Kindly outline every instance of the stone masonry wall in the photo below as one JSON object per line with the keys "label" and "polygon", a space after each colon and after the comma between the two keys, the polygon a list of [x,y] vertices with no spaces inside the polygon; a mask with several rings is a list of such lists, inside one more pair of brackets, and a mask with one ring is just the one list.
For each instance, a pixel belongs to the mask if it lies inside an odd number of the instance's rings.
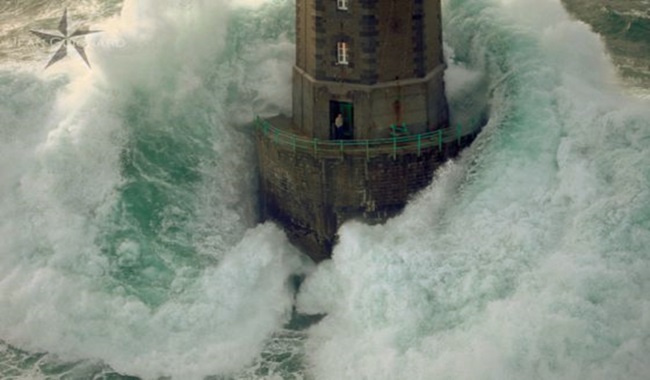
{"label": "stone masonry wall", "polygon": [[284,227],[291,241],[316,261],[328,258],[335,243],[338,227],[346,220],[357,218],[370,222],[379,222],[401,211],[411,195],[430,183],[435,169],[444,160],[446,153],[434,149],[422,151],[419,157],[416,152],[399,155],[395,159],[389,154],[375,155],[368,160],[363,156],[318,157],[309,152],[293,151],[291,147],[274,144],[269,138],[258,136],[261,178],[261,195],[264,218],[277,221]]}

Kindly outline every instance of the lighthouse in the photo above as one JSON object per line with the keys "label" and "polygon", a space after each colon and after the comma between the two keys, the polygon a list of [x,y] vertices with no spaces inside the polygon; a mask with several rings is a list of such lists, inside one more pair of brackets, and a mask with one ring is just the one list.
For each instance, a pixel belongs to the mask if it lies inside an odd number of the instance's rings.
{"label": "lighthouse", "polygon": [[330,257],[337,240],[337,230],[346,220],[357,219],[370,223],[380,223],[400,212],[413,194],[430,184],[436,167],[471,142],[477,132],[449,125],[449,113],[445,93],[440,0],[296,0],[296,59],[293,68],[292,116],[282,115],[255,121],[260,173],[261,212],[264,219],[274,220],[284,228],[291,242],[317,262]]}

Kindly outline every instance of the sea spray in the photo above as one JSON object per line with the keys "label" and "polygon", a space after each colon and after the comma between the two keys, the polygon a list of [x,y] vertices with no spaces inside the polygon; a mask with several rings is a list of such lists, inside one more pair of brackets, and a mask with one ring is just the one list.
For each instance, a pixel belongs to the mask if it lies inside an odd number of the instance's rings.
{"label": "sea spray", "polygon": [[[21,169],[3,173],[3,237],[0,288],[0,336],[8,343],[35,352],[49,352],[56,360],[99,359],[116,370],[148,378],[171,375],[180,378],[200,378],[212,374],[235,373],[254,361],[268,338],[290,318],[293,290],[287,279],[303,265],[279,228],[269,224],[256,226],[255,173],[252,141],[240,123],[254,119],[254,109],[278,109],[286,101],[275,91],[255,91],[249,80],[274,75],[277,60],[292,60],[277,52],[287,51],[283,25],[246,25],[252,22],[229,4],[197,1],[190,7],[170,7],[160,2],[126,2],[119,18],[106,20],[105,38],[123,41],[119,44],[88,44],[93,71],[82,71],[70,59],[41,76],[54,88],[45,90],[53,99],[38,104],[44,86],[31,75],[2,89],[15,100],[3,111],[27,129],[15,133],[3,126],[3,145],[14,146],[15,136],[25,141],[21,150],[3,151],[3,161],[19,163]],[[233,45],[231,31],[248,40],[260,39],[249,46]],[[29,98],[41,107],[30,113]],[[247,64],[240,56],[269,65]],[[255,45],[266,45],[257,55]],[[268,86],[282,89],[269,79]],[[11,82],[12,72],[2,78]]]}

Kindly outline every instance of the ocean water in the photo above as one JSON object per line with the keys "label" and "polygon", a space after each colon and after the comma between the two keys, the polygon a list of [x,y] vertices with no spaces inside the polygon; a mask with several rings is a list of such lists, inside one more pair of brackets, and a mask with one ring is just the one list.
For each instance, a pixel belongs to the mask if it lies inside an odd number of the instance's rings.
{"label": "ocean water", "polygon": [[647,89],[650,85],[650,40],[648,36],[650,32],[650,0],[629,0],[625,1],[609,0],[561,0],[570,12],[576,17],[589,24],[593,30],[600,34],[605,42],[612,59],[625,81],[626,92],[638,95],[647,94]]}
{"label": "ocean water", "polygon": [[[32,45],[24,34],[33,27],[54,29],[66,2],[47,1],[2,3],[0,85],[0,379],[475,379],[645,379],[650,371],[650,124],[650,107],[643,87],[631,95],[598,35],[566,13],[559,0],[446,0],[443,4],[448,92],[455,117],[489,108],[489,121],[472,147],[439,170],[432,185],[413,198],[403,214],[377,227],[354,222],[343,225],[333,259],[316,267],[295,252],[278,226],[258,223],[256,193],[256,159],[249,125],[254,116],[290,111],[290,81],[294,39],[291,1],[150,0],[107,2],[89,0],[69,5],[70,16],[104,31],[86,39],[92,71],[74,54],[43,72],[52,49]],[[296,313],[327,315],[309,327],[295,319]],[[296,295],[296,277],[305,279]]]}

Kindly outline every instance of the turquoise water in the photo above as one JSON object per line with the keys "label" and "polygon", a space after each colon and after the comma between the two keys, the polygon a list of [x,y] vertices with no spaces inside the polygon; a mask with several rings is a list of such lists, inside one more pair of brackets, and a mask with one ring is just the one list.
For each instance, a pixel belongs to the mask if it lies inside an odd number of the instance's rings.
{"label": "turquoise water", "polygon": [[[438,172],[434,183],[412,200],[403,214],[383,225],[372,227],[353,222],[343,225],[333,259],[314,269],[291,248],[278,226],[257,223],[256,160],[248,124],[254,116],[289,111],[293,40],[290,1],[270,1],[259,7],[245,2],[127,1],[118,16],[108,11],[96,26],[105,31],[88,40],[92,72],[73,56],[44,73],[47,52],[16,49],[18,58],[3,61],[0,76],[0,379],[126,379],[130,378],[219,379],[643,379],[650,370],[646,358],[650,356],[650,149],[650,114],[647,100],[626,96],[600,40],[585,25],[571,20],[556,1],[508,0],[447,0],[443,7],[448,60],[447,89],[456,116],[490,108],[490,120],[474,145]],[[305,331],[287,327],[294,307],[305,314],[326,313],[327,317]],[[307,276],[299,294],[295,297],[295,275]],[[78,13],[103,7],[89,1]]]}

